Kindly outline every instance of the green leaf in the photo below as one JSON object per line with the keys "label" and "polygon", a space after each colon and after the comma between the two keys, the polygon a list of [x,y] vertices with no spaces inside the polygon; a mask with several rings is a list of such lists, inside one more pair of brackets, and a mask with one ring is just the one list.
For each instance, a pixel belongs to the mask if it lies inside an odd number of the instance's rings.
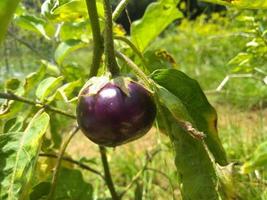
{"label": "green leaf", "polygon": [[267,9],[267,0],[234,0],[201,0],[203,1],[218,4],[230,6],[232,6],[243,9]]}
{"label": "green leaf", "polygon": [[5,123],[4,129],[4,133],[11,132],[17,132],[21,131],[21,130],[23,126],[24,118],[20,116],[17,117],[9,120]]}
{"label": "green leaf", "polygon": [[162,1],[152,3],[148,6],[143,17],[139,20],[134,22],[131,26],[131,39],[134,44],[138,47],[140,51],[144,51],[147,46],[171,23],[176,19],[180,18],[183,16],[181,12],[176,8],[178,1],[179,0],[160,0]]}
{"label": "green leaf", "polygon": [[[88,19],[88,14],[86,5],[86,1],[82,0],[77,0],[61,1],[63,0],[56,1],[50,0],[46,0],[43,4],[41,8],[41,13],[51,20],[55,21],[56,22],[80,22],[85,20]],[[97,0],[97,8],[99,16],[102,17],[104,16],[104,11],[103,4],[101,0]]]}
{"label": "green leaf", "polygon": [[82,40],[76,40],[72,39],[60,43],[57,48],[55,52],[55,59],[59,66],[60,65],[61,65],[64,59],[69,53],[81,48],[88,46],[88,44],[81,41]]}
{"label": "green leaf", "polygon": [[35,16],[25,15],[21,16],[17,16],[15,21],[17,24],[17,25],[24,29],[40,34],[45,38],[49,40],[50,38],[47,34],[45,28],[47,24],[44,20]]}
{"label": "green leaf", "polygon": [[54,96],[50,98],[49,97],[49,101],[51,101],[56,98],[56,99],[61,100],[65,100],[63,101],[68,102],[70,101],[74,98],[77,97],[78,93],[79,90],[76,90],[76,93],[75,90],[76,89],[78,89],[82,87],[82,83],[81,80],[76,80],[78,81],[72,81],[74,82],[67,83],[59,88],[57,90]]}
{"label": "green leaf", "polygon": [[168,109],[172,114],[175,119],[185,121],[191,122],[193,124],[194,122],[187,109],[184,105],[182,101],[177,97],[171,93],[166,89],[163,87],[159,85],[157,87],[157,92],[159,99],[160,103],[167,107]]}
{"label": "green leaf", "polygon": [[[60,171],[59,175],[54,199],[57,200],[88,200],[92,200],[93,198],[93,190],[92,185],[84,181],[83,177],[80,171],[78,170],[68,169],[63,167]],[[30,196],[30,200],[36,200],[45,199],[49,192],[51,186],[51,182],[41,182],[33,188],[33,191]]]}
{"label": "green leaf", "polygon": [[175,68],[177,65],[175,60],[171,54],[167,51],[163,49],[158,49],[156,50],[147,50],[144,54],[145,59],[146,57],[147,64],[146,68],[152,73],[154,71],[158,69],[166,69]]}
{"label": "green leaf", "polygon": [[[219,200],[217,188],[218,182],[213,164],[206,150],[201,141],[194,139],[177,124],[174,119],[169,118],[168,122],[171,126],[170,134],[172,139],[176,155],[175,156],[175,163],[180,179],[182,194],[184,200]],[[166,116],[169,114],[165,112]]]}
{"label": "green leaf", "polygon": [[29,189],[31,178],[34,172],[36,161],[37,160],[42,138],[45,133],[49,123],[49,115],[45,113],[37,113],[33,118],[24,132],[8,133],[4,134],[0,134],[0,156],[1,160],[0,165],[0,181],[1,185],[0,190],[0,198],[10,200],[17,199],[21,199],[25,198]]}
{"label": "green leaf", "polygon": [[[215,109],[211,106],[201,88],[198,83],[194,80],[190,78],[185,74],[177,70],[173,69],[166,69],[164,70],[158,70],[153,73],[152,77],[157,83],[165,88],[179,99],[184,105],[193,121],[196,126],[197,130],[202,132],[206,135],[205,142],[213,155],[215,159],[215,161],[222,165],[226,165],[227,163],[226,154],[219,138],[217,128],[217,114]],[[169,99],[165,98],[166,102]],[[180,115],[182,113],[177,113]]]}
{"label": "green leaf", "polygon": [[20,0],[1,0],[0,3],[0,37],[0,45],[3,40],[8,27],[9,23],[11,20],[13,15],[16,10],[18,3],[19,5]]}
{"label": "green leaf", "polygon": [[37,72],[34,72],[26,76],[25,81],[23,87],[24,85],[24,92],[26,95],[34,89],[32,88],[35,88],[39,83],[45,75],[46,73],[46,68],[47,70],[46,66],[43,65],[42,64]]}
{"label": "green leaf", "polygon": [[77,22],[67,22],[62,25],[60,32],[60,40],[63,41],[69,40],[71,39],[87,41],[92,38],[91,31],[90,23],[88,23],[88,20],[83,20],[85,21]]}
{"label": "green leaf", "polygon": [[56,89],[61,85],[64,78],[61,76],[56,78],[54,77],[49,77],[45,79],[39,84],[35,94],[36,94],[37,98],[42,102],[43,102],[47,99],[46,98],[53,94]]}
{"label": "green leaf", "polygon": [[242,173],[246,174],[251,172],[262,167],[267,166],[267,141],[261,143],[256,149],[250,157],[250,159],[246,161],[243,165],[241,169]]}

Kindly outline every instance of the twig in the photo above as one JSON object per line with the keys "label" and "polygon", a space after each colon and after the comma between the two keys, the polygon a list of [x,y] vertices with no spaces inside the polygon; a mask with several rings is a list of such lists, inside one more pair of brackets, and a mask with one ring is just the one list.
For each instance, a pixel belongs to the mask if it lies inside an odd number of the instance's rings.
{"label": "twig", "polygon": [[216,89],[217,92],[222,90],[223,88],[230,79],[235,78],[250,78],[254,76],[251,74],[233,74],[231,75],[227,75]]}
{"label": "twig", "polygon": [[139,77],[140,78],[141,78],[148,87],[150,87],[152,83],[151,82],[144,72],[129,58],[120,52],[116,51],[116,56],[125,62]]}
{"label": "twig", "polygon": [[113,20],[116,21],[121,14],[123,10],[124,10],[129,2],[129,0],[121,0],[120,2],[114,11],[112,15]]}
{"label": "twig", "polygon": [[123,36],[114,36],[114,39],[122,41],[128,45],[133,51],[133,52],[137,54],[137,55],[141,60],[145,66],[146,68],[148,65],[144,57],[140,51],[138,49],[130,40]]}
{"label": "twig", "polygon": [[117,193],[114,186],[110,172],[108,163],[107,158],[106,152],[106,148],[102,146],[99,146],[99,148],[101,156],[102,163],[104,170],[105,181],[108,187],[111,194],[113,200],[120,200],[120,198]]}
{"label": "twig", "polygon": [[46,110],[50,111],[63,115],[67,117],[69,117],[73,119],[76,119],[76,116],[68,113],[64,111],[59,109],[43,103],[34,101],[21,96],[19,96],[15,94],[10,92],[6,93],[0,92],[0,99],[4,99],[13,100],[21,102],[38,107],[44,108]]}
{"label": "twig", "polygon": [[79,128],[77,125],[71,132],[63,144],[60,150],[57,160],[55,168],[52,179],[51,188],[47,198],[48,200],[52,200],[54,199],[53,197],[56,189],[56,185],[60,170],[61,164],[61,162],[67,147],[69,143],[76,133],[78,132]]}
{"label": "twig", "polygon": [[[104,179],[104,174],[103,176],[100,172],[85,164],[66,156],[63,156],[62,159],[63,160],[67,162],[72,163],[76,165],[77,165],[83,169],[87,170],[95,174],[100,176],[100,177]],[[40,153],[39,156],[44,157],[54,158],[58,158],[58,155],[53,154],[49,153]]]}
{"label": "twig", "polygon": [[94,0],[86,0],[87,7],[89,18],[90,18],[93,37],[94,46],[93,53],[92,63],[91,64],[89,77],[96,76],[99,68],[100,67],[101,59],[104,50],[103,45],[103,39],[101,35],[99,21],[96,4],[96,1]]}
{"label": "twig", "polygon": [[146,169],[148,165],[153,159],[157,154],[158,153],[162,150],[158,149],[156,150],[155,151],[150,154],[152,155],[147,154],[147,158],[145,163],[144,165],[137,173],[133,178],[129,184],[125,187],[124,191],[120,194],[120,198],[122,198],[132,186],[139,178],[145,170]]}

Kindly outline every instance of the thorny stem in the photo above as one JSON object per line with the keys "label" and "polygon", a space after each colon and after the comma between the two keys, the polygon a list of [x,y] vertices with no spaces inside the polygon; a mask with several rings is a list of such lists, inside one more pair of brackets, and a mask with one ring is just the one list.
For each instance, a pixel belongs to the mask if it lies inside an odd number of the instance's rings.
{"label": "thorny stem", "polygon": [[105,22],[104,41],[104,48],[105,56],[107,67],[113,76],[115,76],[119,75],[119,69],[118,65],[116,61],[114,49],[113,32],[113,27],[112,29],[113,24],[112,17],[112,11],[111,9],[110,0],[103,0],[104,4],[105,16]]}
{"label": "thorny stem", "polygon": [[110,172],[106,153],[106,148],[102,146],[99,146],[99,148],[101,156],[102,164],[103,164],[105,180],[111,194],[113,200],[120,200],[120,198],[117,193],[114,186]]}
{"label": "thorny stem", "polygon": [[90,19],[93,37],[94,46],[93,49],[93,55],[92,62],[91,64],[89,77],[96,76],[101,62],[101,58],[104,50],[103,49],[103,39],[101,35],[99,21],[98,13],[97,12],[96,1],[94,0],[86,0],[87,7],[88,13]]}
{"label": "thorny stem", "polygon": [[57,183],[57,178],[58,180],[61,164],[61,162],[67,147],[71,140],[77,132],[78,132],[79,128],[77,125],[71,132],[67,138],[64,143],[63,143],[58,156],[55,168],[52,179],[51,188],[47,198],[48,200],[52,200],[54,199],[53,197],[56,189]]}
{"label": "thorny stem", "polygon": [[0,92],[0,99],[4,99],[13,100],[25,103],[31,105],[35,106],[36,107],[44,108],[46,110],[54,112],[65,116],[74,119],[76,119],[76,116],[68,113],[64,111],[59,109],[43,103],[34,101],[21,96],[19,96],[13,93],[6,93]]}
{"label": "thorny stem", "polygon": [[[66,156],[63,156],[62,159],[63,160],[65,161],[76,165],[83,169],[87,170],[99,176],[104,179],[104,177],[100,172],[93,168],[79,161],[78,161]],[[55,158],[55,159],[59,157],[59,155],[48,153],[39,153],[39,156],[44,157]]]}
{"label": "thorny stem", "polygon": [[114,11],[112,15],[113,20],[116,21],[121,14],[123,10],[124,10],[129,2],[129,0],[121,0],[120,2]]}

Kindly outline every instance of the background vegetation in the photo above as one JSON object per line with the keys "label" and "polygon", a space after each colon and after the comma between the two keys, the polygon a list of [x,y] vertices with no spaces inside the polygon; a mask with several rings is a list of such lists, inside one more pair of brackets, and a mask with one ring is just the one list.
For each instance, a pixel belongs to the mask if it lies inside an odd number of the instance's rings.
{"label": "background vegetation", "polygon": [[[152,71],[163,66],[180,70],[198,81],[211,103],[216,108],[219,117],[218,124],[219,134],[231,164],[221,171],[229,178],[226,185],[229,199],[260,200],[267,199],[266,186],[267,182],[266,159],[260,160],[261,164],[255,163],[246,168],[244,163],[248,165],[257,146],[267,140],[267,41],[267,20],[266,11],[260,10],[242,10],[228,7],[220,12],[201,13],[192,20],[189,15],[181,18],[173,23],[150,44],[145,54]],[[40,70],[42,66],[47,66],[49,76],[56,76],[60,73],[66,76],[64,81],[76,81],[85,82],[91,60],[90,50],[92,46],[85,45],[66,51],[67,57],[55,57],[55,53],[61,40],[66,41],[75,35],[85,41],[90,41],[86,34],[81,33],[88,31],[83,21],[72,24],[65,23],[58,38],[50,39],[49,31],[53,32],[53,27],[45,23],[45,33],[42,28],[37,28],[36,24],[42,24],[40,12],[42,2],[23,1],[17,12],[8,30],[7,36],[2,45],[0,56],[0,89],[3,90],[6,84],[14,85],[16,79],[23,80],[29,73]],[[174,154],[171,143],[165,135],[161,134],[156,125],[147,135],[139,140],[117,148],[108,150],[110,166],[117,189],[122,192],[133,179],[133,190],[127,190],[124,199],[180,199],[180,189],[177,181],[178,177],[173,160]],[[59,179],[60,191],[69,190],[69,199],[81,199],[85,191],[96,199],[105,199],[109,197],[109,193],[102,178],[97,173],[93,173],[85,167],[89,166],[100,171],[101,161],[97,154],[98,148],[80,133],[75,136],[67,150],[65,156],[77,161],[78,165],[65,159],[62,164],[61,174]],[[54,115],[50,125],[50,131],[42,147],[49,155],[42,153],[38,161],[34,182],[30,199],[35,200],[41,197],[40,193],[47,185],[38,182],[51,180],[56,159],[52,157],[59,151],[60,142],[68,133],[71,126],[67,120]],[[118,35],[126,35],[129,27],[124,29],[117,25],[114,31]],[[116,41],[123,51],[128,53],[137,63],[141,62],[122,44]],[[79,185],[83,181],[83,190],[75,191],[75,180]],[[149,155],[150,150],[160,147],[160,151],[153,155]],[[68,110],[61,102],[51,104]],[[142,13],[150,1],[144,1],[144,5],[137,5],[143,8]],[[72,98],[78,93],[78,87],[72,95]],[[31,111],[27,106],[24,115]],[[72,32],[71,26],[75,26],[76,32]],[[138,12],[133,20],[141,16]],[[228,77],[228,82],[222,82]],[[27,21],[26,15],[31,22]],[[57,69],[56,65],[62,66]],[[11,126],[14,121],[10,121]]]}

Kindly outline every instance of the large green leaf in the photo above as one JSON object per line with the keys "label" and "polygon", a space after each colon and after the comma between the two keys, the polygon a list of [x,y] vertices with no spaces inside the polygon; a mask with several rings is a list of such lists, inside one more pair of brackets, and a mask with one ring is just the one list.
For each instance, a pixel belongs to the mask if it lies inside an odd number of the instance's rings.
{"label": "large green leaf", "polygon": [[134,43],[139,49],[140,51],[144,51],[145,49],[150,43],[153,40],[171,23],[176,19],[182,17],[182,13],[176,8],[178,1],[179,0],[161,0],[161,1],[153,3],[150,4],[147,8],[143,17],[139,20],[134,22],[131,26],[131,39]]}
{"label": "large green leaf", "polygon": [[262,143],[256,148],[256,149],[254,153],[250,156],[250,159],[245,162],[241,168],[243,173],[249,173],[253,171],[262,167],[266,167],[267,165],[267,141],[266,141]]}
{"label": "large green leaf", "polygon": [[8,27],[8,25],[11,20],[14,13],[16,9],[18,4],[19,4],[20,0],[1,0],[0,3],[0,37],[0,45],[3,39],[5,34]]}
{"label": "large green leaf", "polygon": [[39,151],[41,143],[42,138],[45,133],[49,123],[49,115],[45,113],[37,113],[33,118],[27,127],[24,132],[0,134],[0,156],[1,160],[0,165],[0,199],[6,200],[23,199],[27,193],[29,189],[29,185],[32,177]]}
{"label": "large green leaf", "polygon": [[[153,73],[152,77],[157,83],[165,88],[179,99],[184,105],[189,114],[193,121],[193,125],[195,125],[198,131],[202,132],[206,135],[205,142],[213,155],[215,159],[215,161],[222,165],[226,165],[227,163],[226,154],[219,138],[217,128],[217,114],[215,109],[211,106],[201,88],[198,83],[194,80],[190,78],[185,74],[177,70],[173,69],[166,69],[164,70],[158,70]],[[177,113],[177,116],[181,115],[181,113]],[[165,98],[165,101],[168,101],[168,98]]]}
{"label": "large green leaf", "polygon": [[87,46],[88,46],[88,44],[80,40],[76,40],[72,39],[60,43],[57,48],[55,52],[55,59],[59,66],[60,65],[61,65],[64,59],[69,53],[78,49],[83,48]]}
{"label": "large green leaf", "polygon": [[14,19],[16,19],[16,24],[22,28],[36,33],[40,34],[45,37],[43,38],[49,39],[51,39],[50,38],[46,32],[46,30],[45,28],[47,24],[44,20],[35,16],[28,15],[24,15],[22,16],[18,16]]}
{"label": "large green leaf", "polygon": [[208,2],[218,4],[230,6],[234,6],[238,8],[247,9],[267,9],[267,0],[201,0]]}
{"label": "large green leaf", "polygon": [[[184,200],[217,200],[219,199],[217,190],[218,182],[213,164],[205,148],[200,140],[195,139],[175,122],[175,119],[172,120],[170,116],[167,122],[170,126],[170,136],[172,139],[176,155],[175,156],[175,163],[180,179],[181,189],[182,195]],[[169,113],[165,111],[164,115],[169,115]]]}
{"label": "large green leaf", "polygon": [[[59,175],[56,189],[55,193],[54,200],[92,200],[93,198],[93,190],[92,185],[84,181],[83,177],[80,171],[78,170],[69,169],[65,168],[62,168]],[[49,192],[51,186],[51,182],[41,182],[33,188],[33,190],[30,196],[30,200],[38,200],[45,199]]]}

